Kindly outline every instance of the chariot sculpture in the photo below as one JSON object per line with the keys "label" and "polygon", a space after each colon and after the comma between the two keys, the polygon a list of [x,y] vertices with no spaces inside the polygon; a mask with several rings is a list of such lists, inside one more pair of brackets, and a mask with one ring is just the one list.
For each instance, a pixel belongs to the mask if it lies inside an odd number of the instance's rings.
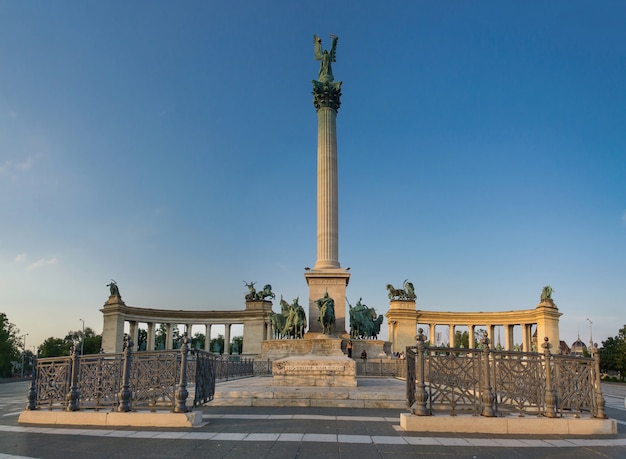
{"label": "chariot sculpture", "polygon": [[397,289],[391,284],[387,284],[386,288],[388,291],[388,296],[390,300],[410,300],[415,301],[416,297],[414,287],[412,283],[405,279],[403,285],[404,289]]}
{"label": "chariot sculpture", "polygon": [[249,290],[249,293],[245,295],[245,301],[263,301],[267,298],[275,299],[275,295],[272,291],[272,287],[270,284],[266,284],[262,291],[257,292],[254,286],[255,282],[248,283],[245,281],[243,281],[246,286]]}

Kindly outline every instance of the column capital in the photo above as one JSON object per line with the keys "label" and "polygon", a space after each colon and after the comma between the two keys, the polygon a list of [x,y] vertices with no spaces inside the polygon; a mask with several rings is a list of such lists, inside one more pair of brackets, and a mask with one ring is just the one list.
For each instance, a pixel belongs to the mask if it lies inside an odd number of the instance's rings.
{"label": "column capital", "polygon": [[320,82],[312,79],[313,87],[313,92],[314,97],[313,104],[317,111],[321,108],[327,107],[337,111],[341,104],[340,100],[341,92],[341,86],[342,82]]}

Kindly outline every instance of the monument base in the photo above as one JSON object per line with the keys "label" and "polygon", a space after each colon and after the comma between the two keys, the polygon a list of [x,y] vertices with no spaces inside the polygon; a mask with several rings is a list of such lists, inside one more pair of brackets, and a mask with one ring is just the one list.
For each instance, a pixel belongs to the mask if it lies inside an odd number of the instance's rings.
{"label": "monument base", "polygon": [[357,387],[355,361],[345,356],[341,348],[342,338],[319,335],[312,339],[303,340],[311,345],[309,354],[303,355],[290,356],[272,362],[273,386],[313,386],[336,387]]}
{"label": "monument base", "polygon": [[344,356],[296,356],[278,360],[272,362],[273,386],[300,386],[349,387],[357,387],[356,372],[356,362]]}

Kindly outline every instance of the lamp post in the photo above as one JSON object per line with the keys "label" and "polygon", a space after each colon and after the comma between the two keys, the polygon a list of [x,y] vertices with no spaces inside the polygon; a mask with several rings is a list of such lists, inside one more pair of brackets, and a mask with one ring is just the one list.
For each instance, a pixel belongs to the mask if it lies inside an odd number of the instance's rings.
{"label": "lamp post", "polygon": [[590,344],[589,342],[590,348],[590,352],[593,347],[592,330],[592,321],[588,318],[585,320],[589,321],[590,327]]}
{"label": "lamp post", "polygon": [[84,355],[84,346],[85,338],[84,333],[85,327],[85,323],[84,319],[80,319],[78,320],[82,321],[82,326],[81,345],[81,351],[80,356]]}
{"label": "lamp post", "polygon": [[26,336],[28,336],[28,333],[21,336],[22,340],[22,348],[23,346],[22,353],[21,373],[21,376],[23,379],[24,375],[24,367],[25,361],[24,363],[25,358],[26,342]]}

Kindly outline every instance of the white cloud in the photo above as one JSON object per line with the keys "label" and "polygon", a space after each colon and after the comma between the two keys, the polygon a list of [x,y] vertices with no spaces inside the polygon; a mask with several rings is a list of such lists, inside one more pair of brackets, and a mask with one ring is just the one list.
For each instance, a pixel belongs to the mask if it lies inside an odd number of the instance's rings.
{"label": "white cloud", "polygon": [[18,169],[22,171],[26,171],[30,169],[31,168],[33,163],[33,159],[32,157],[28,157],[25,161],[18,163],[14,166]]}
{"label": "white cloud", "polygon": [[26,261],[28,257],[26,253],[21,253],[16,256],[14,260],[18,263],[21,263]]}
{"label": "white cloud", "polygon": [[45,259],[47,258],[43,258],[29,265],[26,269],[29,270],[33,270],[41,268],[47,266],[57,264],[58,260],[55,258]]}
{"label": "white cloud", "polygon": [[7,160],[3,163],[0,164],[0,174],[9,174],[15,172],[25,172],[31,169],[34,162],[33,156],[30,156],[23,160],[24,161],[17,162],[13,160]]}

